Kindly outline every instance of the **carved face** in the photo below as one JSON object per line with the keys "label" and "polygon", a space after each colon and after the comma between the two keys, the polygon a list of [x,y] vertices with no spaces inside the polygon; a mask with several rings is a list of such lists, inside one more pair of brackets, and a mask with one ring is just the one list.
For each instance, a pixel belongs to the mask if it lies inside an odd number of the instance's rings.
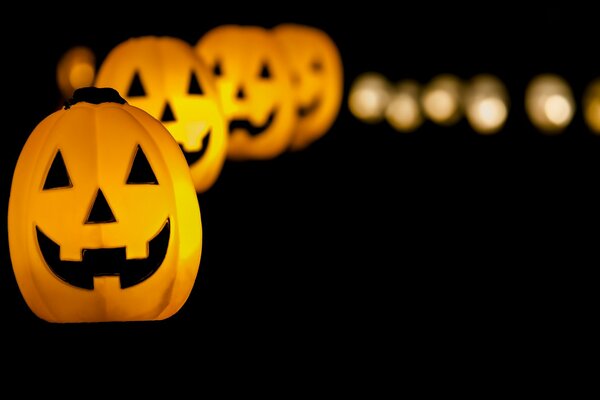
{"label": "carved face", "polygon": [[146,36],[127,40],[115,47],[108,55],[99,69],[96,86],[103,87],[113,87],[132,105],[143,109],[162,122],[182,148],[188,162],[197,192],[204,192],[212,186],[220,174],[226,155],[227,135],[226,128],[210,72],[198,58],[189,44],[177,38]]}
{"label": "carved face", "polygon": [[220,96],[225,117],[229,125],[230,135],[228,153],[229,159],[266,159],[276,157],[288,148],[296,122],[295,104],[288,65],[282,50],[272,34],[262,27],[225,25],[215,28],[202,36],[196,45],[196,52],[212,70]]}
{"label": "carved face", "polygon": [[14,271],[20,290],[31,310],[42,319],[53,322],[89,322],[151,320],[164,319],[177,312],[187,299],[198,271],[201,251],[202,230],[196,193],[184,157],[164,126],[145,112],[133,106],[111,102],[96,104],[80,101],[69,108],[58,111],[45,118],[33,131],[21,152],[14,174],[9,201],[8,222],[10,253]]}
{"label": "carved face", "polygon": [[343,68],[339,52],[335,44],[325,32],[312,27],[295,24],[280,24],[273,29],[273,33],[284,49],[292,70],[292,76],[297,102],[296,111],[299,118],[296,130],[291,143],[291,150],[297,150],[302,149],[326,133],[330,128],[338,114],[342,100],[343,90]]}

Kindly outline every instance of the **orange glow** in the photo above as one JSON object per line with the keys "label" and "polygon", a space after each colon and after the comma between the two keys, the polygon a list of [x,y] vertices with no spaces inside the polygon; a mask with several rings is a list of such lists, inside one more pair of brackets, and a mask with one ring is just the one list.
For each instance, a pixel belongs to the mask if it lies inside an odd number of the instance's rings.
{"label": "orange glow", "polygon": [[544,133],[555,134],[561,133],[570,123],[574,115],[575,109],[575,104],[572,92],[567,82],[562,78],[556,75],[551,74],[539,75],[530,81],[525,93],[525,105],[526,111],[530,119],[534,126]]}
{"label": "orange glow", "polygon": [[95,77],[96,69],[95,63],[96,59],[92,50],[84,46],[77,46],[68,50],[60,59],[57,65],[56,72],[57,85],[64,99],[68,99],[72,96],[75,89],[92,85]]}
{"label": "orange glow", "polygon": [[348,101],[350,110],[354,116],[363,121],[369,123],[374,123],[379,122],[384,118],[385,112],[391,98],[391,89],[390,85],[384,76],[373,72],[363,74],[356,78],[351,87]]}
{"label": "orange glow", "polygon": [[442,74],[431,80],[424,88],[422,92],[421,101],[424,113],[427,117],[436,123],[442,125],[451,125],[457,122],[462,116],[463,111],[462,107],[462,98],[463,84],[458,78],[453,75],[447,74]]}
{"label": "orange glow", "polygon": [[586,122],[592,132],[600,134],[600,77],[590,83],[586,89],[583,96],[583,111]]}
{"label": "orange glow", "polygon": [[466,86],[465,93],[465,115],[470,124],[475,131],[482,134],[493,134],[499,131],[504,124],[508,115],[509,100],[506,88],[500,80],[492,75],[483,74],[477,76],[470,80]]}
{"label": "orange glow", "polygon": [[395,129],[400,132],[411,132],[418,128],[423,123],[423,118],[419,98],[420,87],[416,81],[405,80],[397,84],[385,112],[385,116],[389,124]]}

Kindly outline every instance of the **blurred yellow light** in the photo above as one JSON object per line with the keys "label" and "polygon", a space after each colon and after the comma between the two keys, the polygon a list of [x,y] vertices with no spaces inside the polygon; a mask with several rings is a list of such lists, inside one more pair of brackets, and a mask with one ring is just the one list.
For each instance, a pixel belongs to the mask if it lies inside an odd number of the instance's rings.
{"label": "blurred yellow light", "polygon": [[443,125],[451,125],[457,122],[462,116],[462,83],[455,75],[443,74],[436,77],[427,84],[424,89],[421,96],[421,101],[424,113],[427,117],[436,123]]}
{"label": "blurred yellow light", "polygon": [[551,134],[557,134],[563,131],[570,123],[574,115],[575,109],[575,103],[571,89],[566,81],[559,76],[551,74],[546,74],[535,77],[529,84],[526,90],[525,97],[525,103],[526,111],[531,121],[541,132]]}
{"label": "blurred yellow light", "polygon": [[439,89],[438,90],[434,90],[426,94],[424,98],[424,106],[428,113],[430,118],[437,122],[443,122],[451,118],[457,106],[454,98],[446,91]]}
{"label": "blurred yellow light", "polygon": [[383,119],[385,111],[390,101],[391,95],[391,88],[386,78],[379,74],[370,72],[360,75],[354,82],[350,90],[349,99],[349,108],[353,115],[364,122],[373,123],[381,121]]}
{"label": "blurred yellow light", "polygon": [[507,115],[507,109],[504,103],[500,99],[494,98],[486,98],[479,103],[478,108],[478,113],[481,120],[482,125],[490,128],[498,126],[499,122],[504,121]]}
{"label": "blurred yellow light", "polygon": [[69,74],[69,81],[72,87],[76,88],[85,87],[89,86],[93,81],[95,76],[95,69],[93,65],[87,64],[78,64],[73,66],[73,68]]}
{"label": "blurred yellow light", "polygon": [[71,97],[75,89],[83,87],[91,86],[95,78],[96,68],[95,64],[96,62],[95,56],[90,48],[83,46],[77,46],[70,49],[62,56],[57,65],[56,74],[57,84],[63,98],[67,99]]}
{"label": "blurred yellow light", "polygon": [[600,78],[598,78],[589,84],[584,93],[583,100],[583,111],[585,120],[592,132],[600,134]]}
{"label": "blurred yellow light", "polygon": [[486,74],[482,74],[476,76],[470,80],[466,86],[465,93],[465,114],[468,121],[472,128],[477,132],[483,134],[493,134],[499,131],[504,124],[508,115],[508,111],[509,103],[507,91],[504,85],[499,79],[494,76]]}
{"label": "blurred yellow light", "polygon": [[419,101],[419,83],[409,80],[399,82],[396,86],[394,91],[391,96],[391,99],[385,111],[385,118],[392,127],[398,131],[403,132],[412,132],[422,124],[423,118]]}

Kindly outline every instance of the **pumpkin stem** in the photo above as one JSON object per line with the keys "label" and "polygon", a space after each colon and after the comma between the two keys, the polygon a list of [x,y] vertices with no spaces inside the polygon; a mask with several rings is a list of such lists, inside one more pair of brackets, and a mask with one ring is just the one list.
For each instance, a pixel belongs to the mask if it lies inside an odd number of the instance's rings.
{"label": "pumpkin stem", "polygon": [[114,88],[106,87],[102,88],[92,87],[83,87],[75,90],[72,98],[65,101],[64,109],[68,109],[75,104],[79,102],[86,102],[94,104],[99,104],[107,102],[113,102],[121,104],[125,104],[126,102]]}

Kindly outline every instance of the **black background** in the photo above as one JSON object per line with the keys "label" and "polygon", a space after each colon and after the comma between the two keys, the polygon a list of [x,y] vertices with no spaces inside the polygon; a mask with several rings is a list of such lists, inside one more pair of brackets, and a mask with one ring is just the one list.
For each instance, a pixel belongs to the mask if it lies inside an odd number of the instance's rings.
{"label": "black background", "polygon": [[[323,4],[285,4],[289,8],[190,4],[175,1],[157,11],[147,4],[139,14],[116,5],[96,5],[92,12],[78,11],[76,3],[66,3],[52,10],[6,15],[15,28],[6,28],[3,147],[0,171],[2,209],[7,210],[13,168],[28,134],[60,101],[54,69],[61,55],[73,45],[86,45],[95,50],[99,63],[112,47],[129,37],[150,34],[176,36],[193,44],[208,29],[228,22],[270,27],[283,22],[305,23],[326,30],[339,46],[345,69],[345,97],[339,116],[330,132],[306,150],[263,161],[227,162],[216,185],[199,197],[204,238],[199,275],[191,295],[179,313],[164,321],[127,323],[51,324],[34,317],[21,297],[10,265],[5,212],[1,213],[0,306],[3,330],[19,348],[70,350],[82,359],[109,360],[126,353],[141,356],[151,347],[154,354],[200,361],[210,353],[229,360],[250,350],[250,364],[268,354],[278,354],[277,366],[304,360],[314,368],[323,368],[324,360],[349,365],[364,357],[377,366],[377,355],[391,362],[448,363],[447,368],[468,358],[473,365],[534,354],[533,359],[551,360],[566,348],[574,348],[588,331],[594,297],[597,305],[597,252],[600,197],[597,192],[600,140],[584,125],[580,100],[586,85],[600,75],[597,28],[591,9],[571,5],[519,6],[413,5],[370,2],[362,8],[347,5],[337,11],[322,11]],[[512,105],[505,128],[496,136],[478,136],[464,120],[452,127],[440,127],[428,122],[412,134],[400,134],[385,123],[369,125],[356,120],[347,110],[346,95],[354,77],[365,71],[381,72],[393,82],[407,77],[424,83],[439,73],[453,73],[465,80],[483,71],[497,75],[508,87]],[[560,73],[572,86],[578,107],[572,124],[558,137],[543,136],[528,122],[522,105],[525,86],[533,76],[546,72]]]}

